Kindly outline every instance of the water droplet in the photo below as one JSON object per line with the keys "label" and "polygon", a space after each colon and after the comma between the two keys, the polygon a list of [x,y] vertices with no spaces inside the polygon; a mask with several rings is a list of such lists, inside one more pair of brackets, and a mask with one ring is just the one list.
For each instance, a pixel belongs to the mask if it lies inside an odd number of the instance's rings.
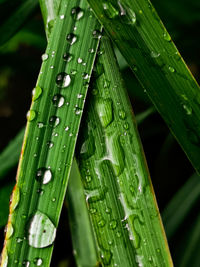
{"label": "water droplet", "polygon": [[62,72],[58,74],[56,78],[56,83],[58,87],[65,88],[69,86],[71,82],[71,78],[70,75],[64,72]]}
{"label": "water droplet", "polygon": [[117,221],[116,220],[112,220],[109,224],[110,229],[114,230],[115,228],[116,230],[117,225]]}
{"label": "water droplet", "polygon": [[103,228],[104,227],[106,222],[105,221],[104,219],[100,219],[102,220],[98,221],[98,227]]}
{"label": "water droplet", "polygon": [[136,22],[136,15],[134,11],[126,5],[124,3],[123,6],[119,0],[118,3],[120,10],[120,15],[124,23],[129,24],[135,24]]}
{"label": "water droplet", "polygon": [[83,62],[83,59],[79,57],[77,61],[79,64]]}
{"label": "water droplet", "polygon": [[76,115],[80,115],[82,113],[82,109],[78,107],[75,108],[75,113]]}
{"label": "water droplet", "polygon": [[97,209],[95,208],[90,208],[89,210],[91,214],[95,214],[97,211]]}
{"label": "water droplet", "polygon": [[170,72],[174,73],[175,71],[175,69],[173,67],[169,66],[168,68]]}
{"label": "water droplet", "polygon": [[52,178],[52,174],[51,170],[44,168],[39,168],[37,171],[36,175],[36,179],[40,182],[43,182],[41,183],[46,184],[50,182]]}
{"label": "water droplet", "polygon": [[108,3],[106,2],[102,4],[104,5],[103,6],[104,12],[107,17],[112,19],[116,17],[116,15],[117,17],[119,13],[118,10],[115,9],[112,4],[108,2]]}
{"label": "water droplet", "polygon": [[48,54],[44,53],[46,54],[43,54],[41,58],[42,58],[42,61],[46,61],[48,58]]}
{"label": "water droplet", "polygon": [[100,256],[104,265],[110,265],[112,257],[112,255],[111,251],[103,249],[102,248]]}
{"label": "water droplet", "polygon": [[50,126],[55,128],[55,127],[59,125],[60,121],[60,118],[56,116],[51,116],[49,120],[49,122]]}
{"label": "water droplet", "polygon": [[78,94],[77,97],[79,99],[83,97],[83,94]]}
{"label": "water droplet", "polygon": [[92,54],[96,51],[92,48],[91,48],[87,51]]}
{"label": "water droplet", "polygon": [[113,118],[113,108],[112,104],[113,104],[111,99],[108,99],[98,98],[95,104],[96,109],[101,123],[104,128],[105,128],[112,122]]}
{"label": "water droplet", "polygon": [[102,33],[98,30],[94,30],[92,34],[93,36],[93,38],[97,39],[101,39],[102,35]]}
{"label": "water droplet", "polygon": [[54,143],[50,141],[49,142],[48,140],[47,145],[49,148],[49,149],[53,147],[54,145]]}
{"label": "water droplet", "polygon": [[83,74],[82,72],[82,76],[84,80],[89,79],[89,77],[90,77],[88,73],[84,72]]}
{"label": "water droplet", "polygon": [[49,67],[52,69],[55,67],[53,65]]}
{"label": "water droplet", "polygon": [[95,145],[94,136],[91,134],[89,134],[87,139],[84,140],[81,146],[80,151],[80,157],[83,159],[87,159],[92,156],[95,152],[96,147]]}
{"label": "water droplet", "polygon": [[65,16],[64,15],[60,15],[60,19],[63,20]]}
{"label": "water droplet", "polygon": [[128,130],[129,129],[129,125],[128,122],[125,122],[123,126],[125,130]]}
{"label": "water droplet", "polygon": [[69,130],[69,126],[68,125],[65,129],[65,131],[68,131]]}
{"label": "water droplet", "polygon": [[84,192],[86,196],[86,201],[90,203],[93,203],[104,199],[105,197],[106,191],[107,193],[107,188],[105,187],[101,187],[103,188],[98,188],[91,190],[84,190]]}
{"label": "water droplet", "polygon": [[191,115],[192,113],[192,107],[188,104],[183,104],[183,107],[187,115]]}
{"label": "water droplet", "polygon": [[54,242],[56,234],[56,229],[54,225],[51,221],[48,216],[43,213],[39,211],[37,211],[31,220],[28,232],[28,237],[29,245],[36,248],[43,248],[49,246]]}
{"label": "water droplet", "polygon": [[29,121],[33,121],[36,117],[36,112],[33,110],[29,110],[27,114],[27,120]]}
{"label": "water droplet", "polygon": [[91,182],[92,179],[90,175],[86,175],[85,179],[87,183]]}
{"label": "water droplet", "polygon": [[58,94],[57,94],[55,95],[54,95],[52,100],[54,105],[54,106],[58,107],[62,107],[64,105],[65,99],[62,95]]}
{"label": "water droplet", "polygon": [[13,234],[14,233],[14,229],[10,221],[9,221],[5,229],[6,235],[5,239],[7,240],[10,239],[10,238]]}
{"label": "water droplet", "polygon": [[33,89],[32,96],[33,94],[33,99],[34,101],[38,99],[42,93],[42,89],[38,86],[37,86]]}
{"label": "water droplet", "polygon": [[119,113],[119,118],[123,120],[126,118],[126,114],[124,110],[119,110],[119,111],[118,115]]}
{"label": "water droplet", "polygon": [[43,264],[43,260],[41,258],[38,258],[34,259],[34,264],[37,266],[41,266]]}
{"label": "water droplet", "polygon": [[38,128],[43,128],[44,126],[45,125],[41,122],[38,122],[37,125]]}
{"label": "water droplet", "polygon": [[70,62],[72,60],[73,56],[69,53],[64,53],[63,56],[64,61]]}
{"label": "water droplet", "polygon": [[153,58],[158,58],[160,55],[161,54],[155,51],[151,51],[150,56]]}
{"label": "water droplet", "polygon": [[12,193],[10,200],[10,213],[13,213],[14,211],[17,207],[19,203],[20,197],[20,191],[18,186],[16,184],[15,186]]}
{"label": "water droplet", "polygon": [[28,261],[23,261],[23,263],[21,263],[25,266],[23,267],[29,267],[30,266],[30,262]]}
{"label": "water droplet", "polygon": [[77,36],[75,34],[71,33],[67,35],[66,39],[68,42],[69,43],[71,44],[69,45],[73,45],[77,40]]}
{"label": "water droplet", "polygon": [[55,196],[53,199],[52,197],[52,202],[55,202],[56,200]]}
{"label": "water droplet", "polygon": [[167,42],[171,41],[171,37],[168,32],[164,32],[163,36],[164,40],[169,41]]}
{"label": "water droplet", "polygon": [[79,7],[74,7],[73,9],[72,7],[71,14],[74,20],[79,20],[83,17],[84,13],[84,11]]}

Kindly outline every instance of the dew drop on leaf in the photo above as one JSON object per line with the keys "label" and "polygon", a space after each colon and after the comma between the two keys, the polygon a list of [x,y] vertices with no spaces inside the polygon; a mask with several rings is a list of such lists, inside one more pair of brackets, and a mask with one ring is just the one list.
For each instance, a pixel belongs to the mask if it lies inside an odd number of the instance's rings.
{"label": "dew drop on leaf", "polygon": [[37,125],[38,128],[43,128],[44,126],[45,125],[41,122],[38,122]]}
{"label": "dew drop on leaf", "polygon": [[71,14],[74,20],[79,20],[83,17],[84,13],[84,11],[79,7],[74,7],[73,9],[72,7]]}
{"label": "dew drop on leaf", "polygon": [[13,212],[17,207],[19,203],[20,197],[20,191],[18,186],[16,184],[15,186],[12,193],[10,200],[10,212],[13,213]]}
{"label": "dew drop on leaf", "polygon": [[69,53],[64,53],[63,56],[64,61],[70,62],[72,59],[73,58],[71,54]]}
{"label": "dew drop on leaf", "polygon": [[56,78],[56,82],[57,86],[61,88],[65,88],[69,86],[71,82],[71,78],[70,75],[64,72],[62,72],[58,74]]}
{"label": "dew drop on leaf", "polygon": [[56,229],[54,225],[51,221],[48,216],[43,213],[39,211],[37,211],[30,221],[30,223],[28,231],[28,241],[30,246],[37,248],[43,248],[49,246],[54,242],[56,234]]}
{"label": "dew drop on leaf", "polygon": [[55,128],[55,127],[59,125],[60,121],[60,118],[56,116],[51,116],[49,120],[49,124],[50,126]]}
{"label": "dew drop on leaf", "polygon": [[151,51],[150,56],[153,58],[158,58],[160,55],[161,54],[155,51]]}
{"label": "dew drop on leaf", "polygon": [[54,95],[52,100],[54,105],[54,106],[58,107],[62,107],[64,104],[65,99],[62,95],[58,94],[57,94],[55,95]]}
{"label": "dew drop on leaf", "polygon": [[33,110],[29,110],[27,113],[27,120],[29,121],[33,121],[36,117],[36,112]]}
{"label": "dew drop on leaf", "polygon": [[33,94],[33,99],[34,101],[39,98],[42,93],[42,91],[41,87],[37,86],[33,89],[32,96]]}
{"label": "dew drop on leaf", "polygon": [[96,110],[99,117],[101,123],[104,128],[105,128],[112,122],[113,118],[113,110],[112,101],[113,100],[109,99],[98,98],[95,104]]}
{"label": "dew drop on leaf", "polygon": [[43,168],[39,168],[36,173],[36,180],[43,183],[44,184],[46,184],[50,182],[52,178],[52,173],[50,169]]}
{"label": "dew drop on leaf", "polygon": [[69,33],[66,38],[67,42],[71,45],[73,45],[77,40],[77,36],[75,34],[71,33]]}
{"label": "dew drop on leaf", "polygon": [[102,33],[98,30],[94,30],[92,34],[93,36],[93,38],[97,39],[101,39],[102,35]]}
{"label": "dew drop on leaf", "polygon": [[117,225],[117,221],[115,220],[111,220],[113,221],[110,221],[109,225],[110,229],[114,230],[115,228],[116,230]]}
{"label": "dew drop on leaf", "polygon": [[164,32],[163,36],[164,40],[169,41],[167,42],[171,41],[171,36],[167,33],[169,32]]}
{"label": "dew drop on leaf", "polygon": [[122,110],[119,110],[119,114],[118,112],[119,115],[119,118],[123,120],[126,118],[126,114],[124,110],[120,109]]}
{"label": "dew drop on leaf", "polygon": [[114,17],[118,16],[119,12],[112,4],[108,2],[104,2],[103,5],[104,12],[107,17],[111,19],[116,18]]}
{"label": "dew drop on leaf", "polygon": [[44,261],[40,258],[35,258],[34,260],[34,264],[37,266],[42,266],[43,262]]}
{"label": "dew drop on leaf", "polygon": [[171,66],[168,67],[168,68],[171,73],[174,73],[175,71],[175,69]]}
{"label": "dew drop on leaf", "polygon": [[100,256],[104,265],[110,265],[112,257],[112,255],[111,251],[103,249],[102,248]]}
{"label": "dew drop on leaf", "polygon": [[41,58],[42,58],[42,61],[46,61],[48,58],[48,54],[44,53],[46,54],[43,54]]}
{"label": "dew drop on leaf", "polygon": [[10,239],[10,238],[13,234],[14,233],[14,229],[11,222],[9,221],[5,229],[6,235],[5,239],[7,240]]}

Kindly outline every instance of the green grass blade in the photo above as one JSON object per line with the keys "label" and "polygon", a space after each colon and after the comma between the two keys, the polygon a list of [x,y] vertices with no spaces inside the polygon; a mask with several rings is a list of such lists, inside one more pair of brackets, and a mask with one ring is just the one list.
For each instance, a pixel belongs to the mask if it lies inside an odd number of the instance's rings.
{"label": "green grass blade", "polygon": [[190,211],[192,206],[194,205],[199,198],[200,194],[200,182],[198,174],[194,174],[186,183],[176,194],[169,203],[163,212],[162,215],[163,222],[164,224],[168,239],[170,239],[174,234],[186,217]]}
{"label": "green grass blade", "polygon": [[74,255],[76,260],[77,266],[82,267],[94,267],[98,265],[98,260],[96,248],[93,231],[85,201],[85,195],[84,193],[80,175],[76,161],[74,159],[70,174],[69,183],[67,194],[68,205],[69,213],[70,225],[72,237],[72,241],[74,250]]}
{"label": "green grass blade", "polygon": [[24,133],[25,132],[24,128],[20,130],[20,131],[16,136],[7,146],[1,153],[0,156],[0,180],[4,178],[4,177],[9,171],[12,168],[16,165],[19,159]]}
{"label": "green grass blade", "polygon": [[131,110],[131,106],[127,97],[110,43],[107,37],[103,37],[101,41],[98,60],[95,65],[94,77],[91,85],[86,114],[82,127],[85,131],[78,141],[79,148],[77,148],[77,160],[80,170],[85,192],[87,204],[95,233],[102,264],[104,266],[149,266],[152,264],[155,266],[172,266],[171,260],[162,225],[156,203],[141,145],[136,126]]}
{"label": "green grass blade", "polygon": [[199,87],[184,62],[157,14],[150,2],[145,0],[120,0],[122,1],[113,0],[106,2],[103,0],[98,1],[92,0],[87,0],[110,37],[115,43],[127,61],[154,104],[175,136],[190,160],[196,170],[200,173],[200,164],[199,160],[200,156],[200,92]]}
{"label": "green grass blade", "polygon": [[36,0],[27,0],[20,3],[20,4],[18,8],[11,14],[10,15],[7,20],[4,21],[3,25],[1,25],[0,30],[0,37],[1,35],[0,42],[0,46],[1,46],[11,38],[20,28],[36,7],[38,3],[38,1]]}
{"label": "green grass blade", "polygon": [[[80,121],[86,95],[89,80],[99,39],[91,33],[95,30],[100,32],[100,26],[94,18],[85,1],[62,1],[59,15],[57,19],[44,56],[43,57],[43,62],[37,84],[34,92],[32,105],[28,115],[28,122],[17,177],[17,184],[13,193],[12,202],[10,208],[9,220],[1,266],[12,266],[17,263],[19,267],[23,264],[31,264],[39,258],[43,261],[43,266],[49,266],[55,233],[58,223],[60,212],[64,198]],[[81,17],[72,16],[71,11],[74,6],[79,6],[83,16]],[[62,80],[63,77],[62,72],[69,74]],[[95,53],[89,53],[88,49],[93,49]],[[71,54],[70,60],[66,53]]]}

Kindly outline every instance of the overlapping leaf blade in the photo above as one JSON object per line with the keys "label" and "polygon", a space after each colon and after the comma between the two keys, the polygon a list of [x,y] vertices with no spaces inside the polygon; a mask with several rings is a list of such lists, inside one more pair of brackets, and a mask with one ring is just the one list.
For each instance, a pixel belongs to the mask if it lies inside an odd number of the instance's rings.
{"label": "overlapping leaf blade", "polygon": [[[37,85],[34,91],[32,107],[28,115],[28,122],[18,171],[16,187],[13,193],[6,238],[1,265],[13,266],[15,264],[21,266],[24,264],[37,263],[38,260],[42,261],[44,266],[48,266],[49,264],[53,247],[51,245],[54,240],[55,230],[58,224],[59,217],[65,193],[81,116],[84,104],[89,80],[99,39],[98,36],[92,36],[94,30],[100,35],[100,26],[96,21],[88,7],[85,1],[62,1],[59,15],[57,18],[46,52],[43,56],[44,61],[42,65]],[[94,53],[89,53],[88,48],[93,49]],[[78,9],[74,10],[78,5]]]}
{"label": "overlapping leaf blade", "polygon": [[106,1],[102,0],[98,1],[92,0],[88,0],[96,15],[113,41],[114,41],[123,55],[124,56],[147,93],[167,124],[175,136],[195,168],[199,173],[200,169],[199,159],[200,153],[200,96],[200,89],[184,62],[166,30],[160,20],[155,10],[149,1],[143,0],[123,0],[119,1],[115,0]]}

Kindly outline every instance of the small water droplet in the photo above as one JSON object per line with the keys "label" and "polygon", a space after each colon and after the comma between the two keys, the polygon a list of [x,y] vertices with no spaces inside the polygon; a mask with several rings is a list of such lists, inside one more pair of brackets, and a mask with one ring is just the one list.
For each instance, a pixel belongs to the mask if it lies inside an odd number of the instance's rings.
{"label": "small water droplet", "polygon": [[84,13],[84,11],[79,7],[74,7],[73,9],[72,7],[71,14],[74,20],[79,20],[83,17]]}
{"label": "small water droplet", "polygon": [[118,115],[119,113],[119,118],[123,120],[126,118],[126,114],[124,110],[119,110],[119,111]]}
{"label": "small water droplet", "polygon": [[65,17],[65,15],[60,15],[60,19],[63,20]]}
{"label": "small water droplet", "polygon": [[39,211],[37,211],[31,220],[28,232],[28,239],[29,245],[35,248],[43,248],[49,246],[54,242],[56,234],[56,229],[54,225],[51,221],[48,216],[43,213]]}
{"label": "small water droplet", "polygon": [[67,35],[66,39],[68,42],[69,43],[71,44],[69,45],[73,45],[77,40],[77,36],[75,34],[71,33]]}
{"label": "small water droplet", "polygon": [[183,107],[187,115],[192,115],[192,107],[188,104],[183,104]]}
{"label": "small water droplet", "polygon": [[43,54],[41,58],[42,58],[42,61],[46,61],[48,58],[48,54],[44,53],[46,54]]}
{"label": "small water droplet", "polygon": [[80,115],[82,113],[82,109],[78,107],[75,108],[75,113],[76,115]]}
{"label": "small water droplet", "polygon": [[50,141],[49,142],[48,140],[47,145],[49,148],[50,150],[54,145],[54,143]]}
{"label": "small water droplet", "polygon": [[104,227],[106,222],[104,221],[106,220],[102,219],[98,222],[98,226],[101,228],[103,228]]}
{"label": "small water droplet", "polygon": [[77,61],[79,64],[83,62],[83,59],[79,57],[77,60]]}
{"label": "small water droplet", "polygon": [[118,10],[116,10],[112,4],[108,2],[104,2],[103,5],[104,12],[107,17],[111,19],[115,18],[119,13]]}
{"label": "small water droplet", "polygon": [[53,199],[52,197],[52,202],[55,202],[56,200],[55,196]]}
{"label": "small water droplet", "polygon": [[17,207],[19,203],[20,199],[20,191],[18,186],[16,184],[15,186],[12,193],[10,200],[10,211],[12,214]]}
{"label": "small water droplet", "polygon": [[79,99],[83,97],[83,94],[78,94],[77,97]]}
{"label": "small water droplet", "polygon": [[36,176],[36,180],[39,180],[37,181],[44,183],[42,184],[46,184],[50,182],[52,178],[52,174],[51,170],[44,168],[39,168],[37,171]]}
{"label": "small water droplet", "polygon": [[168,67],[168,68],[170,72],[174,73],[175,71],[175,69],[171,66]]}
{"label": "small water droplet", "polygon": [[33,97],[33,99],[34,101],[38,99],[42,93],[42,91],[41,87],[37,86],[33,89],[32,93]]}
{"label": "small water droplet", "polygon": [[112,220],[109,224],[110,229],[114,230],[115,228],[116,230],[117,225],[117,221],[116,220]]}
{"label": "small water droplet", "polygon": [[55,67],[53,65],[49,67],[52,69]]}
{"label": "small water droplet", "polygon": [[23,263],[21,263],[25,266],[23,267],[29,267],[30,266],[30,262],[28,261],[23,261]]}
{"label": "small water droplet", "polygon": [[43,264],[43,260],[41,258],[38,258],[34,259],[34,264],[37,266],[41,266]]}
{"label": "small water droplet", "polygon": [[38,128],[43,128],[44,126],[45,125],[41,122],[38,122],[37,125]]}
{"label": "small water droplet", "polygon": [[90,175],[86,175],[85,179],[87,183],[91,182],[92,179]]}
{"label": "small water droplet", "polygon": [[54,106],[58,107],[62,107],[64,105],[65,99],[62,95],[58,94],[57,94],[55,95],[54,95],[52,100],[54,105]]}
{"label": "small water droplet", "polygon": [[92,54],[96,51],[92,48],[91,48],[87,51]]}
{"label": "small water droplet", "polygon": [[169,41],[167,42],[171,41],[171,37],[168,32],[164,32],[163,36],[164,40]]}
{"label": "small water droplet", "polygon": [[55,128],[55,127],[59,125],[60,121],[60,118],[56,116],[51,116],[49,120],[49,124],[50,126]]}
{"label": "small water droplet", "polygon": [[58,87],[65,88],[69,86],[71,82],[71,78],[70,75],[64,72],[62,72],[58,74],[56,78],[56,83]]}
{"label": "small water droplet", "polygon": [[97,211],[97,209],[95,208],[90,208],[89,210],[91,214],[95,214]]}
{"label": "small water droplet", "polygon": [[128,130],[129,129],[129,125],[128,122],[125,122],[123,126],[125,130]]}
{"label": "small water droplet", "polygon": [[69,53],[64,53],[63,56],[64,61],[70,62],[72,60],[73,56]]}
{"label": "small water droplet", "polygon": [[129,24],[135,24],[136,22],[136,15],[134,11],[126,5],[123,2],[123,6],[119,0],[118,3],[120,10],[120,15],[124,23]]}
{"label": "small water droplet", "polygon": [[101,39],[102,35],[102,33],[98,30],[94,30],[92,34],[93,36],[93,38],[97,39]]}
{"label": "small water droplet", "polygon": [[36,112],[33,110],[29,110],[27,113],[27,120],[29,121],[33,121],[36,117]]}
{"label": "small water droplet", "polygon": [[155,51],[151,51],[150,56],[153,58],[158,58],[160,55],[161,54]]}
{"label": "small water droplet", "polygon": [[69,126],[68,125],[65,129],[65,131],[68,131],[69,130]]}
{"label": "small water droplet", "polygon": [[84,80],[89,79],[89,77],[90,77],[88,73],[84,72],[83,74],[82,72],[82,76]]}

